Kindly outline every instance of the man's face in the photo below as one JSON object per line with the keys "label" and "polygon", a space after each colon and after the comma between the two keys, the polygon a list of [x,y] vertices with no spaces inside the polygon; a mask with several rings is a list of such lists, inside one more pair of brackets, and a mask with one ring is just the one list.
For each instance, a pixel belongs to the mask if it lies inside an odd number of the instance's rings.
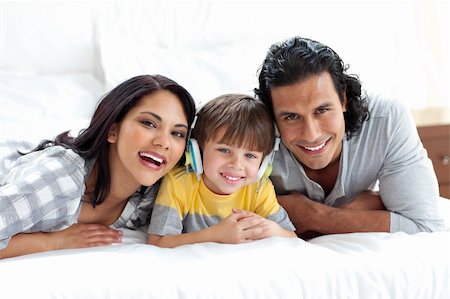
{"label": "man's face", "polygon": [[343,111],[346,111],[346,102],[345,98],[343,103],[340,102],[338,94],[333,84],[332,78],[328,72],[324,72],[319,75],[312,76],[303,81],[290,85],[272,88],[271,93],[275,118],[281,137],[282,141],[300,163],[304,166],[313,170],[317,170],[325,168],[332,162],[339,158],[342,148],[342,141],[345,134],[345,123]]}

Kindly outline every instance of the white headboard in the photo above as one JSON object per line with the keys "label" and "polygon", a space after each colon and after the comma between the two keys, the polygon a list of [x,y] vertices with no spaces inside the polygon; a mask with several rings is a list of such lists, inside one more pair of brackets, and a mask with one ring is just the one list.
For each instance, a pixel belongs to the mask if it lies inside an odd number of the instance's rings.
{"label": "white headboard", "polygon": [[129,77],[145,73],[158,73],[168,76],[187,88],[199,104],[224,93],[237,92],[253,94],[253,88],[257,86],[257,71],[272,43],[297,35],[313,38],[329,45],[340,54],[345,62],[350,64],[349,72],[359,74],[365,89],[404,101],[413,110],[429,108],[448,109],[450,57],[450,47],[445,29],[450,27],[450,19],[446,14],[450,4],[442,2],[377,2],[263,1],[74,1],[1,1],[0,9],[0,138],[17,135],[28,137],[31,126],[46,136],[65,129],[84,127],[98,99],[106,91]]}

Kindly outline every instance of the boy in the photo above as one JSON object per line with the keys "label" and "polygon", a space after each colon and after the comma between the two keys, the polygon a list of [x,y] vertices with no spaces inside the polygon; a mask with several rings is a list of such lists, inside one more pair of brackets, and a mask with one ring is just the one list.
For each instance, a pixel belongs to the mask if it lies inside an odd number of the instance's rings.
{"label": "boy", "polygon": [[286,212],[277,202],[273,186],[266,172],[270,167],[275,141],[275,129],[270,115],[263,103],[247,95],[235,94],[228,94],[209,101],[197,114],[197,121],[192,133],[187,160],[193,171],[186,172],[184,168],[174,169],[164,178],[155,203],[149,228],[148,243],[163,247],[175,247],[180,245],[203,242],[242,243],[273,236],[296,237],[295,229]]}

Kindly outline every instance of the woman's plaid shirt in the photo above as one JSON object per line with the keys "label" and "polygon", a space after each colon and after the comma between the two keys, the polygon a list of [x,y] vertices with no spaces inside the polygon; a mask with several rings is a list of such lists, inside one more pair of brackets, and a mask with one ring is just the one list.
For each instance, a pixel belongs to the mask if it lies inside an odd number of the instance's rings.
{"label": "woman's plaid shirt", "polygon": [[[0,145],[0,249],[5,248],[11,236],[22,232],[57,231],[64,229],[77,222],[81,207],[81,199],[85,190],[85,181],[93,163],[86,163],[84,159],[70,149],[66,149],[60,146],[54,146],[22,156],[16,152],[18,142],[2,141]],[[131,196],[122,214],[111,226],[115,228],[144,229],[148,225],[156,194],[159,186],[159,182],[151,187],[143,188]],[[30,149],[29,145],[19,147]]]}

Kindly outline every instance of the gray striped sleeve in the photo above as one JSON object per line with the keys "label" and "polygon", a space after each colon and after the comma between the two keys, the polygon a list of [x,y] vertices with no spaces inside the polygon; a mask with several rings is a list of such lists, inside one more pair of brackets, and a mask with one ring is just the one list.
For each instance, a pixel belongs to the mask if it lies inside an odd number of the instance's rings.
{"label": "gray striped sleeve", "polygon": [[149,234],[154,234],[162,236],[166,235],[181,234],[183,229],[183,225],[182,220],[179,216],[179,213],[176,209],[161,205],[155,203],[152,213],[151,220],[148,231]]}
{"label": "gray striped sleeve", "polygon": [[277,223],[286,230],[295,231],[295,227],[290,220],[287,213],[284,208],[280,206],[280,209],[276,212],[268,216],[267,219],[271,220]]}

